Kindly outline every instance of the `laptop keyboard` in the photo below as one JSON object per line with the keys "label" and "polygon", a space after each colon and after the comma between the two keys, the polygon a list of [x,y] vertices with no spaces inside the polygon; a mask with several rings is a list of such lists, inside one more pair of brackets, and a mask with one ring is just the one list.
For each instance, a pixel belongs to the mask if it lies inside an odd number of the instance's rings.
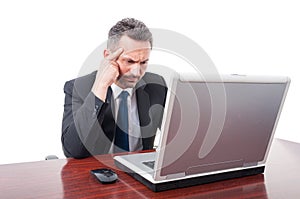
{"label": "laptop keyboard", "polygon": [[142,163],[152,169],[154,169],[154,167],[155,161],[148,161],[146,162],[142,162]]}

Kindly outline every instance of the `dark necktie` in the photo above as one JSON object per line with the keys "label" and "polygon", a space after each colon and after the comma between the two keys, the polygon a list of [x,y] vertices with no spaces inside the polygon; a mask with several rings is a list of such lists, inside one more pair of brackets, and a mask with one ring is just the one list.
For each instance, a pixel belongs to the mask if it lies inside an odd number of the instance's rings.
{"label": "dark necktie", "polygon": [[122,150],[129,151],[128,131],[128,113],[127,98],[129,94],[127,91],[122,91],[120,95],[119,96],[120,101],[119,106],[119,108],[117,116],[117,122],[115,138],[115,147],[116,145],[114,152],[121,152]]}

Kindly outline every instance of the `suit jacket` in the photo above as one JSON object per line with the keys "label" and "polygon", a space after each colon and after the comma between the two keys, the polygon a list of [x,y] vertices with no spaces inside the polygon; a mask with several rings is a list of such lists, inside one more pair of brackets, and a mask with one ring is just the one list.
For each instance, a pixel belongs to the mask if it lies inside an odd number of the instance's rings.
{"label": "suit jacket", "polygon": [[[96,71],[88,75],[71,80],[65,83],[64,89],[65,95],[65,100],[62,127],[62,137],[61,137],[64,154],[68,157],[81,158],[87,157],[93,155],[108,153],[115,135],[116,124],[114,119],[112,107],[112,92],[111,88],[108,89],[107,94],[106,101],[104,102],[96,97],[91,91],[97,73]],[[142,138],[143,150],[152,149],[156,132],[161,125],[167,91],[167,87],[163,78],[159,75],[147,72],[137,84],[133,91],[136,93],[139,118]]]}

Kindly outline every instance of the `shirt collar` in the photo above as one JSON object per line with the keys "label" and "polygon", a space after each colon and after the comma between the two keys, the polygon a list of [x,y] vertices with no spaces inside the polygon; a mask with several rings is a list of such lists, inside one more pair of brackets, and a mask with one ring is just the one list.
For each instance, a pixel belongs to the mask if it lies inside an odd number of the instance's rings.
{"label": "shirt collar", "polygon": [[130,97],[132,96],[133,88],[129,88],[123,89],[118,86],[117,85],[113,83],[111,86],[111,87],[113,94],[115,100],[118,96],[119,96],[122,91],[127,91],[129,93]]}

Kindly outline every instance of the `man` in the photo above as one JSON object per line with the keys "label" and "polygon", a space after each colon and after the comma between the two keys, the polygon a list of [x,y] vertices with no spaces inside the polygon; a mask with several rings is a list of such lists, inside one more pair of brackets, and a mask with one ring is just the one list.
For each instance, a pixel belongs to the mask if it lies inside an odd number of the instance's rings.
{"label": "man", "polygon": [[65,157],[84,158],[92,155],[127,151],[131,151],[152,149],[156,132],[161,124],[164,106],[166,98],[167,88],[163,77],[146,71],[149,58],[152,47],[152,35],[148,28],[140,21],[131,18],[127,18],[120,21],[110,29],[108,38],[107,47],[104,51],[104,58],[100,64],[98,70],[88,75],[66,82],[64,87],[65,97],[65,101],[62,128],[62,143]]}

